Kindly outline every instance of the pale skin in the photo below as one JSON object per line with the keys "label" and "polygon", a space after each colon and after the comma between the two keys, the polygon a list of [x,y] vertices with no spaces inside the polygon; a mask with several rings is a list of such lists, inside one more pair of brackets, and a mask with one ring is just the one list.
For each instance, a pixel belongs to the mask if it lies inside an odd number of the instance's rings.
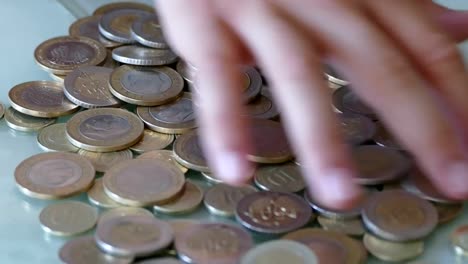
{"label": "pale skin", "polygon": [[330,106],[329,89],[321,71],[321,61],[329,62],[352,83],[354,91],[378,113],[379,117],[412,155],[419,166],[436,186],[449,197],[462,200],[468,198],[468,155],[466,141],[468,133],[468,78],[456,43],[468,37],[468,13],[449,10],[436,5],[429,0],[189,0],[158,0],[156,6],[171,45],[180,56],[198,68],[197,84],[201,138],[210,166],[218,177],[232,184],[240,184],[252,177],[253,165],[245,159],[249,146],[249,137],[245,132],[246,120],[241,117],[242,109],[241,98],[242,76],[237,64],[258,64],[269,81],[291,144],[300,162],[311,193],[323,205],[337,209],[350,207],[362,197],[362,190],[353,181],[355,172],[337,125],[337,118]]}

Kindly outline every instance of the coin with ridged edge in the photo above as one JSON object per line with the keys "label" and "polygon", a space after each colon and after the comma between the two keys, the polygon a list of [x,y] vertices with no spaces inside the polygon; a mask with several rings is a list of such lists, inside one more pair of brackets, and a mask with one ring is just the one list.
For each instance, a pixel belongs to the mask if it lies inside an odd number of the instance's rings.
{"label": "coin with ridged edge", "polygon": [[72,36],[81,36],[90,38],[97,41],[107,48],[114,48],[122,45],[122,43],[115,42],[108,39],[101,35],[99,31],[99,25],[102,15],[96,15],[94,16],[90,16],[79,19],[72,24],[69,28],[69,34]]}
{"label": "coin with ridged edge", "polygon": [[103,187],[102,178],[98,178],[100,179],[96,179],[92,187],[88,190],[87,195],[89,201],[96,206],[100,207],[101,208],[114,208],[121,207],[122,205],[116,202],[108,196],[105,192]]}
{"label": "coin with ridged edge", "polygon": [[124,9],[137,9],[149,12],[151,13],[155,11],[153,6],[141,3],[135,2],[118,2],[114,3],[111,3],[103,5],[96,9],[93,13],[93,15],[102,15],[115,10]]}
{"label": "coin with ridged edge", "polygon": [[100,20],[98,27],[100,33],[106,38],[116,42],[127,44],[135,43],[136,41],[131,34],[131,27],[134,22],[140,17],[150,15],[151,13],[143,10],[135,9],[120,9],[107,12],[103,14]]}
{"label": "coin with ridged edge", "polygon": [[57,119],[50,119],[34,117],[27,115],[21,113],[15,110],[10,106],[5,112],[5,120],[8,127],[15,130],[23,132],[29,132],[38,131],[46,127],[55,123]]}
{"label": "coin with ridged edge", "polygon": [[129,149],[125,150],[113,152],[107,152],[103,153],[86,151],[87,150],[79,149],[78,154],[84,157],[90,161],[93,165],[96,171],[104,173],[114,166],[124,161],[133,159],[133,153]]}
{"label": "coin with ridged edge", "polygon": [[246,185],[244,186],[232,186],[225,184],[220,183],[214,186],[207,190],[204,199],[204,206],[208,209],[210,213],[221,216],[230,217],[235,215],[236,207],[239,201],[247,195],[256,192],[257,190],[251,186]]}
{"label": "coin with ridged edge", "polygon": [[44,128],[38,133],[37,140],[38,144],[43,150],[48,151],[78,152],[78,148],[71,144],[68,140],[66,136],[66,124],[62,123],[58,124],[54,124]]}
{"label": "coin with ridged edge", "polygon": [[210,172],[206,159],[204,155],[199,141],[199,137],[196,130],[183,134],[176,139],[173,145],[174,152],[174,156],[177,162],[190,169],[203,172]]}
{"label": "coin with ridged edge", "polygon": [[284,263],[293,264],[319,264],[317,257],[313,251],[308,247],[298,242],[286,240],[277,240],[263,243],[255,247],[246,253],[242,258],[239,264],[286,264]]}
{"label": "coin with ridged edge", "polygon": [[134,145],[130,148],[133,151],[137,153],[143,153],[158,150],[162,150],[171,144],[174,140],[174,135],[160,133],[146,129],[145,128],[143,137],[140,142]]}
{"label": "coin with ridged edge", "polygon": [[399,242],[397,243],[389,241],[384,240],[372,235],[368,233],[364,235],[363,241],[366,248],[369,252],[377,258],[384,261],[395,262],[399,262],[408,260],[413,259],[423,254],[424,250],[424,241]]}
{"label": "coin with ridged edge", "polygon": [[188,168],[187,168],[183,166],[175,160],[174,156],[174,152],[170,150],[156,150],[152,151],[146,152],[137,157],[137,159],[157,159],[176,165],[184,174],[188,172]]}
{"label": "coin with ridged edge", "polygon": [[153,48],[160,48],[158,49],[170,48],[166,41],[157,15],[148,15],[140,18],[134,21],[131,28],[131,33],[133,38],[139,43],[145,46]]}
{"label": "coin with ridged edge", "polygon": [[167,203],[153,206],[153,210],[158,213],[175,215],[176,214],[183,214],[194,211],[201,203],[203,199],[203,191],[197,184],[187,181],[183,189],[176,199]]}
{"label": "coin with ridged edge", "polygon": [[133,46],[125,46],[119,47],[113,50],[112,55],[113,59],[121,63],[139,66],[161,66],[171,64],[177,61],[178,57],[172,50],[168,49],[155,49],[131,45]]}
{"label": "coin with ridged edge", "polygon": [[259,167],[256,171],[254,175],[254,180],[256,185],[261,189],[269,191],[273,191],[288,192],[295,193],[303,190],[306,186],[299,166],[297,164],[290,162],[276,165],[264,166]]}

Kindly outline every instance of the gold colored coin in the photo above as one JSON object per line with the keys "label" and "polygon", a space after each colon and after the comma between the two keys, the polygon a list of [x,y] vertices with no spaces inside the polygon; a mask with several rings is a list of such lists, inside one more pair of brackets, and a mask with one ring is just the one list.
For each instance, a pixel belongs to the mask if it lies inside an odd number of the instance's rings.
{"label": "gold colored coin", "polygon": [[183,134],[176,139],[173,146],[174,152],[174,156],[177,162],[190,169],[191,169],[203,172],[210,172],[207,162],[201,148],[198,135],[196,130]]}
{"label": "gold colored coin", "polygon": [[29,116],[21,113],[15,110],[11,106],[5,112],[5,120],[7,125],[12,129],[19,131],[25,132],[29,132],[38,131],[46,127],[55,123],[57,119],[48,119]]}
{"label": "gold colored coin", "polygon": [[214,186],[209,189],[206,193],[204,198],[204,202],[205,206],[212,214],[221,216],[230,217],[234,216],[238,202],[247,195],[253,193],[257,191],[254,187],[250,186],[244,186],[238,187],[220,183]]}
{"label": "gold colored coin", "polygon": [[364,235],[365,229],[361,219],[360,218],[343,220],[328,218],[321,216],[317,216],[317,220],[323,229],[340,233],[351,236],[360,236]]}
{"label": "gold colored coin", "polygon": [[447,204],[437,203],[433,203],[438,213],[438,218],[439,224],[442,224],[447,223],[453,220],[462,213],[464,207],[463,203]]}
{"label": "gold colored coin", "polygon": [[111,168],[116,165],[124,161],[133,159],[133,153],[129,150],[125,150],[114,152],[98,153],[100,152],[92,152],[80,149],[77,153],[90,161],[93,165],[96,171],[105,173]]}
{"label": "gold colored coin", "polygon": [[88,200],[93,204],[99,207],[104,208],[114,208],[121,207],[122,205],[116,202],[109,197],[105,192],[103,187],[102,178],[100,178],[95,180],[94,185],[89,189],[87,193],[88,197]]}
{"label": "gold colored coin", "polygon": [[468,256],[468,225],[463,225],[454,230],[451,236],[451,241],[455,251],[458,255]]}
{"label": "gold colored coin", "polygon": [[86,191],[91,186],[95,176],[95,170],[90,162],[77,154],[72,153],[54,152],[49,153],[44,153],[35,155],[25,160],[18,165],[14,173],[17,186],[25,195],[41,199],[55,199],[68,197]]}
{"label": "gold colored coin", "polygon": [[132,146],[130,149],[135,152],[139,154],[156,150],[161,150],[165,148],[171,144],[174,140],[174,135],[158,133],[147,129],[145,129],[144,132],[143,136],[140,142]]}
{"label": "gold colored coin", "polygon": [[77,152],[78,148],[71,144],[68,140],[66,136],[66,124],[60,123],[61,124],[56,124],[43,128],[39,133],[37,137],[37,141],[40,147],[46,151],[54,151],[73,152]]}
{"label": "gold colored coin", "polygon": [[134,2],[120,2],[116,3],[112,3],[101,6],[94,11],[92,15],[102,15],[115,10],[124,9],[137,9],[145,11],[154,13],[154,7],[145,4]]}
{"label": "gold colored coin", "polygon": [[181,214],[191,212],[195,210],[201,203],[203,199],[203,190],[198,186],[194,183],[187,181],[179,197],[172,201],[171,202],[159,205],[155,205],[153,208],[155,212],[167,214]]}
{"label": "gold colored coin", "polygon": [[188,172],[188,169],[176,161],[174,157],[174,152],[169,150],[154,150],[156,151],[152,151],[146,152],[137,157],[139,159],[158,159],[172,164],[172,163],[176,165],[184,174]]}
{"label": "gold colored coin", "polygon": [[422,241],[401,242],[397,243],[383,240],[374,236],[370,234],[366,233],[363,240],[366,248],[370,253],[379,259],[385,261],[395,262],[399,262],[409,260],[415,258],[420,255],[424,252],[424,242]]}
{"label": "gold colored coin", "polygon": [[105,222],[111,219],[115,218],[119,218],[125,216],[144,216],[152,218],[154,218],[154,215],[148,210],[143,208],[133,207],[117,207],[119,208],[114,208],[104,212],[100,216],[98,221],[101,222]]}

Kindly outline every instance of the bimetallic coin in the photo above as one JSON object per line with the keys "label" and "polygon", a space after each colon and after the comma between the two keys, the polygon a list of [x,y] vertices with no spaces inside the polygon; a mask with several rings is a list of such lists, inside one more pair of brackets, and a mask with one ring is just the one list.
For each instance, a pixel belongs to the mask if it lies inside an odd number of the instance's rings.
{"label": "bimetallic coin", "polygon": [[152,6],[141,3],[133,2],[118,2],[116,3],[112,3],[101,6],[94,11],[92,15],[103,15],[107,13],[115,10],[126,9],[135,9],[142,10],[147,12],[154,13],[154,7]]}
{"label": "bimetallic coin", "polygon": [[79,19],[72,24],[69,28],[69,34],[72,36],[81,36],[90,38],[100,43],[107,48],[114,48],[122,45],[121,43],[115,42],[108,39],[102,36],[99,31],[99,24],[101,17],[99,14],[94,16],[90,16]]}
{"label": "bimetallic coin", "polygon": [[188,169],[176,161],[174,157],[174,152],[169,150],[158,150],[154,151],[146,152],[137,157],[139,159],[158,159],[168,163],[176,165],[184,174],[188,172]]}
{"label": "bimetallic coin", "polygon": [[189,83],[193,83],[196,77],[196,73],[197,69],[189,64],[189,63],[182,60],[179,60],[179,61],[176,66],[176,69],[179,74]]}
{"label": "bimetallic coin", "polygon": [[133,159],[133,153],[129,149],[125,150],[113,152],[108,152],[104,153],[85,151],[87,150],[79,149],[78,154],[84,157],[90,161],[93,165],[96,171],[105,173],[110,169],[116,165],[124,161]]}
{"label": "bimetallic coin", "polygon": [[93,66],[88,66],[84,67],[81,67],[68,74],[64,82],[64,89],[63,91],[66,97],[75,104],[85,108],[112,107],[120,106],[120,101],[112,95],[109,89],[110,86],[109,79],[113,70],[109,68]]}
{"label": "bimetallic coin", "polygon": [[71,143],[78,147],[89,151],[106,152],[116,151],[125,149],[139,142],[143,135],[144,125],[138,117],[129,111],[121,109],[102,108],[88,110],[81,112],[73,116],[67,123],[67,136]]}
{"label": "bimetallic coin", "polygon": [[198,186],[194,183],[187,181],[182,191],[175,200],[170,202],[159,205],[155,205],[153,208],[155,212],[166,214],[182,214],[194,211],[201,203],[203,199],[203,190]]}
{"label": "bimetallic coin", "polygon": [[438,213],[438,221],[439,225],[447,223],[453,220],[462,213],[464,207],[463,203],[449,204],[433,203]]}
{"label": "bimetallic coin", "polygon": [[143,208],[133,207],[118,207],[106,211],[101,214],[99,218],[99,222],[105,222],[111,219],[116,218],[120,218],[126,216],[146,216],[144,217],[154,218],[154,215],[148,210]]}
{"label": "bimetallic coin", "polygon": [[379,259],[385,261],[395,262],[399,262],[408,260],[413,259],[421,255],[424,251],[424,242],[422,241],[401,242],[397,243],[383,240],[377,237],[370,234],[365,234],[363,240],[365,246],[368,251],[373,255]]}
{"label": "bimetallic coin", "polygon": [[300,168],[297,164],[289,162],[277,165],[263,166],[257,169],[254,175],[254,179],[255,183],[260,189],[268,191],[272,191],[287,192],[295,193],[301,191],[305,188],[305,184]]}
{"label": "bimetallic coin", "polygon": [[175,71],[168,67],[153,67],[151,68],[135,67],[124,65],[114,70],[110,78],[110,90],[112,94],[121,100],[128,103],[143,106],[154,106],[166,104],[178,98],[183,93],[184,82],[181,76]]}
{"label": "bimetallic coin", "polygon": [[90,230],[95,226],[98,218],[98,211],[91,206],[81,202],[75,201],[66,201],[63,202],[52,204],[42,210],[39,216],[41,227],[47,232],[53,235],[62,236],[71,236],[80,234]]}
{"label": "bimetallic coin", "polygon": [[164,49],[169,47],[164,37],[162,28],[159,21],[158,17],[155,15],[148,15],[135,20],[131,28],[131,33],[134,40],[143,45],[148,47],[155,48]]}
{"label": "bimetallic coin", "polygon": [[123,204],[131,206],[147,206],[167,202],[173,199],[176,195],[180,193],[185,183],[185,179],[184,175],[179,168],[172,164],[162,161],[154,159],[136,159],[123,162],[116,165],[106,172],[103,178],[104,187],[106,194],[116,201]]}
{"label": "bimetallic coin", "polygon": [[55,123],[57,119],[50,119],[34,117],[23,114],[15,110],[10,106],[5,112],[5,119],[6,123],[10,128],[18,131],[27,132],[38,131],[46,127]]}
{"label": "bimetallic coin", "polygon": [[102,178],[100,178],[95,180],[94,185],[89,189],[87,193],[88,199],[91,203],[99,207],[104,208],[114,208],[121,207],[122,205],[116,202],[109,197],[105,192],[103,187]]}
{"label": "bimetallic coin", "polygon": [[210,183],[214,184],[223,183],[223,181],[215,176],[216,175],[210,174],[212,173],[201,172],[201,175]]}
{"label": "bimetallic coin", "polygon": [[112,218],[106,221],[99,221],[96,229],[95,238],[98,246],[102,251],[115,256],[134,257],[141,257],[153,255],[168,247],[173,242],[173,233],[171,227],[167,222],[144,216],[132,216],[124,216],[117,218]]}
{"label": "bimetallic coin", "polygon": [[35,155],[25,160],[18,165],[14,173],[17,186],[25,195],[41,199],[55,199],[68,197],[85,191],[91,186],[95,176],[95,171],[91,163],[77,154],[58,152],[53,152],[49,153],[44,153]]}
{"label": "bimetallic coin", "polygon": [[145,129],[144,132],[143,137],[140,142],[132,146],[130,149],[135,152],[140,154],[143,153],[158,150],[162,150],[171,144],[174,140],[174,135],[160,133]]}
{"label": "bimetallic coin", "polygon": [[266,242],[253,248],[245,254],[239,264],[286,264],[284,263],[293,264],[319,264],[317,257],[313,251],[308,247],[298,242],[286,240],[277,240]]}
{"label": "bimetallic coin", "polygon": [[364,116],[360,115],[347,114],[339,115],[340,124],[342,128],[343,135],[346,142],[352,145],[358,145],[372,139],[376,131],[376,127],[372,120]]}
{"label": "bimetallic coin", "polygon": [[406,178],[401,182],[401,186],[407,191],[416,195],[426,200],[427,200],[439,203],[457,203],[457,202],[449,198],[443,194],[434,186],[426,175],[424,175],[422,171],[418,169],[414,169],[410,174],[410,176]]}
{"label": "bimetallic coin", "polygon": [[458,255],[468,256],[468,225],[463,225],[454,230],[451,236],[451,241],[455,251]]}
{"label": "bimetallic coin", "polygon": [[324,206],[320,204],[314,199],[312,197],[307,190],[304,193],[304,198],[307,203],[319,214],[326,217],[334,219],[342,220],[346,220],[355,219],[360,217],[363,204],[365,200],[363,198],[362,203],[356,204],[353,208],[346,210],[334,210],[327,208]]}
{"label": "bimetallic coin", "polygon": [[134,21],[140,17],[150,15],[151,13],[143,10],[135,9],[120,9],[107,12],[101,17],[98,28],[100,33],[106,38],[116,42],[127,44],[136,43],[131,34],[131,27]]}
{"label": "bimetallic coin", "polygon": [[324,65],[324,70],[327,80],[332,83],[337,85],[344,86],[349,85],[349,82],[347,81],[337,72],[330,66],[328,65]]}
{"label": "bimetallic coin", "polygon": [[261,95],[256,99],[252,101],[248,104],[246,105],[247,111],[247,115],[253,118],[272,119],[276,119],[279,115],[278,111],[274,105],[272,100],[265,96]]}
{"label": "bimetallic coin", "polygon": [[34,54],[36,62],[46,71],[59,75],[65,75],[78,68],[84,66],[93,66],[98,65],[104,61],[107,55],[106,48],[98,42],[90,38],[77,36],[65,36],[51,39],[44,42],[37,47]]}
{"label": "bimetallic coin", "polygon": [[275,192],[266,191],[264,192],[255,192],[247,195],[238,202],[236,212],[236,219],[245,227],[253,231],[270,234],[280,234],[290,232],[300,228],[309,223],[313,216],[312,211],[308,204],[301,198],[295,194]]}
{"label": "bimetallic coin", "polygon": [[161,66],[171,64],[177,61],[178,57],[172,50],[168,49],[155,49],[138,46],[125,46],[119,47],[113,50],[112,55],[113,59],[119,62],[126,64],[141,66]]}
{"label": "bimetallic coin", "polygon": [[182,134],[191,130],[197,127],[193,102],[191,93],[184,93],[181,97],[175,101],[165,105],[153,107],[137,107],[137,114],[150,129],[161,133],[170,134]]}
{"label": "bimetallic coin", "polygon": [[360,218],[344,220],[337,219],[324,217],[322,216],[318,216],[317,219],[318,222],[323,229],[340,233],[351,236],[364,236],[365,230],[362,220]]}
{"label": "bimetallic coin", "polygon": [[68,140],[66,136],[66,124],[60,123],[61,124],[56,124],[43,128],[39,133],[37,137],[37,141],[39,145],[43,150],[48,151],[78,152],[78,148],[71,144]]}
{"label": "bimetallic coin", "polygon": [[253,247],[253,240],[248,232],[238,227],[231,225],[215,223],[206,223],[193,226],[175,240],[175,247],[179,256],[184,262],[191,263],[216,264],[230,264],[239,263],[240,259],[247,251]]}
{"label": "bimetallic coin", "polygon": [[377,145],[384,147],[402,151],[404,149],[394,136],[390,134],[390,133],[382,124],[378,124],[376,132],[373,138],[373,139]]}
{"label": "bimetallic coin", "polygon": [[135,263],[138,264],[182,264],[178,259],[169,257],[162,257],[164,258],[159,258],[146,260],[139,262]]}
{"label": "bimetallic coin", "polygon": [[388,191],[378,192],[369,197],[362,211],[363,220],[366,228],[374,234],[382,238],[390,241],[399,242],[422,239],[431,233],[437,225],[438,221],[437,211],[431,203],[420,198],[412,194],[399,190],[390,190]]}
{"label": "bimetallic coin", "polygon": [[185,167],[198,171],[205,172],[210,172],[204,155],[200,144],[198,135],[196,130],[183,134],[176,139],[173,145],[174,153],[175,160],[181,164]]}
{"label": "bimetallic coin", "polygon": [[256,192],[256,189],[250,186],[232,186],[225,184],[220,183],[214,186],[209,189],[206,193],[204,198],[204,202],[205,206],[212,214],[217,215],[229,217],[234,216],[238,202],[247,195]]}
{"label": "bimetallic coin", "polygon": [[49,118],[57,117],[67,115],[76,112],[79,107],[66,99],[63,90],[63,85],[57,82],[43,81],[35,81],[21,84],[14,87],[9,91],[9,100],[12,107],[16,110],[27,115],[38,117]]}
{"label": "bimetallic coin", "polygon": [[366,116],[373,120],[377,120],[377,116],[375,112],[360,99],[357,94],[355,94],[350,86],[344,86],[334,91],[333,96],[333,105],[335,109],[340,113],[344,113],[359,114]]}

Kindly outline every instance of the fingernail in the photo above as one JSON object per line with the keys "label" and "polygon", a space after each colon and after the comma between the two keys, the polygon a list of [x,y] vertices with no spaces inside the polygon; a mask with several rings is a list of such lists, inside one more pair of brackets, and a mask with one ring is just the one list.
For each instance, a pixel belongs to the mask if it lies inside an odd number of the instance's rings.
{"label": "fingernail", "polygon": [[458,162],[450,165],[447,170],[447,176],[444,183],[445,187],[448,196],[452,197],[459,199],[464,199],[468,198],[468,163],[464,162]]}
{"label": "fingernail", "polygon": [[351,171],[343,169],[335,169],[326,172],[321,177],[321,183],[319,187],[321,190],[321,197],[319,197],[326,205],[328,207],[332,209],[343,209],[352,207],[355,203],[361,200],[362,196],[362,191],[358,185],[353,181],[353,175]]}
{"label": "fingernail", "polygon": [[245,156],[238,152],[223,152],[216,157],[215,166],[215,173],[217,173],[219,178],[228,183],[233,184],[237,184],[244,183],[247,179],[251,177],[253,173],[253,167],[251,163],[246,160]]}

